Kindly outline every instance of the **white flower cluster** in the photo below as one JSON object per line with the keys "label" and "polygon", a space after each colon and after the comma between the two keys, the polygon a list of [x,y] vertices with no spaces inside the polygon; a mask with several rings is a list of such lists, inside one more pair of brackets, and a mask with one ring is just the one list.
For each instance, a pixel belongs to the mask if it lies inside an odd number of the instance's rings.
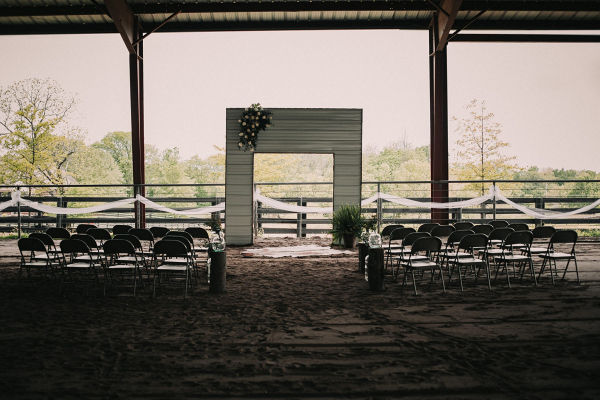
{"label": "white flower cluster", "polygon": [[240,125],[240,134],[239,132],[240,139],[238,146],[246,151],[247,150],[254,151],[258,140],[258,133],[260,130],[264,130],[272,125],[271,121],[272,117],[271,112],[262,108],[259,103],[250,105],[252,106],[245,109],[238,121]]}

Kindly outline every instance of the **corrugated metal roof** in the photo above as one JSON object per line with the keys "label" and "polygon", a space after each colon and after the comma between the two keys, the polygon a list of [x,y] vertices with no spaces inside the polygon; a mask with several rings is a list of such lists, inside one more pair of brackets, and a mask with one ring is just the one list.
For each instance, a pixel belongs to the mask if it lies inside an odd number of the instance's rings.
{"label": "corrugated metal roof", "polygon": [[[216,0],[126,0],[135,15],[139,16],[144,29],[151,30],[175,12],[182,11],[159,30],[168,32],[183,31],[268,30],[339,29],[427,29],[436,8],[426,0],[370,0],[366,1],[308,0]],[[475,30],[600,30],[600,0],[463,0],[454,27],[460,27],[465,25],[482,10],[488,10],[468,28]],[[87,33],[118,32],[106,11],[103,0],[0,0],[0,34]]]}

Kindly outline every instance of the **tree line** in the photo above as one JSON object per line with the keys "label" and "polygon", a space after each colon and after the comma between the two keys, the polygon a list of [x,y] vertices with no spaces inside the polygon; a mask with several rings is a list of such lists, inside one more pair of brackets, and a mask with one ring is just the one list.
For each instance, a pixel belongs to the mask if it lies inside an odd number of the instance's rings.
{"label": "tree line", "polygon": [[[50,80],[28,79],[0,89],[0,178],[5,185],[90,185],[133,184],[131,132],[109,132],[99,141],[86,146],[84,129],[71,124],[70,119],[78,103],[77,98],[65,92],[57,83]],[[475,100],[466,107],[469,115],[457,120],[458,149],[450,168],[450,180],[592,180],[600,178],[594,171],[581,171],[558,169],[521,168],[514,163],[514,157],[505,156],[503,150],[510,145],[501,139],[501,126],[487,110],[484,102]],[[207,186],[176,187],[172,184],[225,184],[225,149],[215,148],[215,154],[204,158],[196,156],[183,160],[177,147],[161,150],[148,143],[145,147],[145,175],[147,184],[168,184],[160,187],[148,187],[145,194],[150,197],[159,196],[201,197],[224,196],[223,188]],[[430,155],[428,146],[413,147],[403,135],[400,139],[382,148],[367,147],[363,154],[363,181],[428,181],[430,177]],[[307,154],[257,154],[255,158],[255,182],[331,182],[333,178],[333,157],[329,155]],[[562,196],[594,197],[600,194],[600,185],[596,183],[530,183],[513,183],[507,187],[508,194],[521,197]],[[264,195],[279,197],[304,195],[326,197],[331,189],[316,185],[303,187],[284,186],[262,187]],[[125,196],[133,194],[131,187],[96,187],[90,188],[74,186],[69,188],[50,190],[51,194]],[[390,185],[380,187],[383,192],[409,197],[429,197],[429,184]],[[486,191],[486,185],[474,183],[455,187],[452,197],[472,197]],[[377,190],[373,184],[364,188],[366,192]]]}

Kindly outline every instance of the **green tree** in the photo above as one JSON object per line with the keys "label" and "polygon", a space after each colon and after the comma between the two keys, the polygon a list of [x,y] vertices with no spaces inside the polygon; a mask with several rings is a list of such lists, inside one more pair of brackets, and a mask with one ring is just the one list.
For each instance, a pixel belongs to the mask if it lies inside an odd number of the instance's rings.
{"label": "green tree", "polygon": [[[67,183],[75,185],[89,185],[123,184],[123,177],[118,166],[112,157],[102,150],[89,146],[83,146],[70,160],[66,168],[66,177]],[[128,193],[125,188],[105,187],[76,187],[68,188],[67,194],[74,196],[96,195],[115,196],[124,196]]]}
{"label": "green tree", "polygon": [[[480,102],[473,100],[465,107],[469,112],[469,116],[458,120],[455,116],[451,119],[458,122],[455,131],[459,137],[455,143],[458,148],[456,155],[457,163],[455,167],[460,180],[498,180],[509,179],[519,168],[512,162],[517,158],[507,156],[502,153],[505,148],[510,147],[509,143],[500,140],[501,130],[501,124],[494,121],[494,114],[488,112],[484,101]],[[485,193],[484,184],[470,184],[467,188]]]}
{"label": "green tree", "polygon": [[[197,184],[208,183],[225,183],[225,149],[220,147],[214,146],[218,153],[203,159],[196,155],[185,162],[185,173],[192,182]],[[197,186],[195,189],[195,197],[224,196],[223,188]]]}
{"label": "green tree", "polygon": [[115,132],[111,132],[106,135],[98,142],[92,144],[92,147],[102,150],[112,157],[121,171],[123,178],[125,184],[133,184],[132,149],[132,141],[130,132],[117,131]]}
{"label": "green tree", "polygon": [[74,110],[77,103],[76,97],[65,93],[58,83],[47,79],[27,79],[13,84],[5,88],[0,88],[0,146],[4,150],[0,159],[3,181],[10,184],[20,181],[27,185],[40,184],[62,184],[64,180],[64,170],[69,158],[77,151],[82,143],[83,134],[80,128],[70,126],[67,122],[67,118]]}

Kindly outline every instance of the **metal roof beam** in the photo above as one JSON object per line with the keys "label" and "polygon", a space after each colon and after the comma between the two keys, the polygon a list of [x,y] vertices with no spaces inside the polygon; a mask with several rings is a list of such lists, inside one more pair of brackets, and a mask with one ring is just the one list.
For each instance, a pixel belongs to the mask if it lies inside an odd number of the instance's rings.
{"label": "metal roof beam", "polygon": [[517,42],[546,43],[600,43],[600,35],[578,35],[542,34],[461,34],[452,39],[453,42]]}
{"label": "metal roof beam", "polygon": [[439,52],[443,50],[446,44],[456,17],[461,6],[462,0],[441,0],[440,7],[447,11],[444,13],[436,13],[434,19],[434,23],[436,26],[436,37],[437,43],[435,51]]}
{"label": "metal roof beam", "polygon": [[[142,16],[146,14],[171,14],[181,10],[182,13],[225,13],[248,12],[299,12],[322,11],[436,11],[436,5],[429,0],[420,2],[401,0],[389,1],[338,1],[300,2],[272,2],[250,3],[243,2],[225,3],[210,3],[188,4],[184,3],[164,4],[131,4],[127,6],[133,14]],[[492,0],[486,1],[462,0],[461,11],[477,11],[490,8],[497,11],[600,11],[600,0],[563,2],[559,1],[530,1]],[[55,5],[43,6],[0,6],[0,16],[40,16],[63,15],[100,15],[104,12],[94,5],[71,5],[67,6]],[[114,0],[108,0],[104,3],[114,3]],[[125,0],[119,2],[126,4]],[[444,7],[445,12],[449,11]]]}
{"label": "metal roof beam", "polygon": [[125,1],[126,0],[104,0],[105,5],[123,40],[130,54],[137,54],[133,44],[136,39],[136,32],[138,29],[135,16]]}

